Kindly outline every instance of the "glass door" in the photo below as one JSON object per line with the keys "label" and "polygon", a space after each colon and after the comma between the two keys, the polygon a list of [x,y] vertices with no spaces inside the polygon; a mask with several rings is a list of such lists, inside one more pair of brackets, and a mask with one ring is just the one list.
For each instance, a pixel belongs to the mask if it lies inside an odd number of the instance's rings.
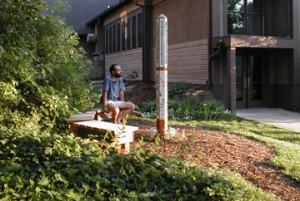
{"label": "glass door", "polygon": [[236,58],[236,98],[237,108],[241,108],[262,107],[263,105],[263,86],[264,88],[263,79],[263,61],[262,59],[263,55],[261,51],[257,50],[238,50]]}

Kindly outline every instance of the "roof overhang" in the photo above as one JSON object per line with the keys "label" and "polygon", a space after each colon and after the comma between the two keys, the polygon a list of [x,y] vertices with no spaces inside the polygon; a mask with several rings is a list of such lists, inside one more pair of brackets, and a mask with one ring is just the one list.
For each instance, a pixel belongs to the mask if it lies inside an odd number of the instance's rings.
{"label": "roof overhang", "polygon": [[110,14],[119,9],[123,6],[129,3],[129,2],[133,2],[135,0],[120,0],[120,2],[116,4],[111,6],[107,9],[92,19],[85,24],[90,25],[96,24],[95,23],[99,20],[97,19],[101,19]]}

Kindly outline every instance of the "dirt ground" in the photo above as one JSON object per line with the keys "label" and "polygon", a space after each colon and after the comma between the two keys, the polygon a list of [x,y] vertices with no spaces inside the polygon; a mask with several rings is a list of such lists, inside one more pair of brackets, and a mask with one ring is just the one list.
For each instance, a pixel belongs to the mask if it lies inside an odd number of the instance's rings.
{"label": "dirt ground", "polygon": [[[159,146],[157,148],[158,152],[170,156],[176,155],[186,162],[206,168],[213,168],[215,169],[226,168],[241,174],[245,179],[251,182],[256,186],[264,190],[274,194],[284,200],[293,201],[300,201],[300,183],[293,182],[290,178],[282,176],[279,171],[271,167],[267,164],[268,160],[274,156],[274,151],[272,148],[261,142],[232,134],[227,134],[222,132],[216,131],[205,130],[197,128],[193,128],[186,126],[171,126],[178,130],[176,140],[167,140]],[[149,85],[141,85],[134,88],[126,94],[133,102],[137,102],[155,100],[155,89]],[[148,121],[131,121],[127,124],[137,126],[140,128],[137,136],[146,134],[155,128],[156,124]],[[149,149],[154,143],[145,143],[144,148]]]}

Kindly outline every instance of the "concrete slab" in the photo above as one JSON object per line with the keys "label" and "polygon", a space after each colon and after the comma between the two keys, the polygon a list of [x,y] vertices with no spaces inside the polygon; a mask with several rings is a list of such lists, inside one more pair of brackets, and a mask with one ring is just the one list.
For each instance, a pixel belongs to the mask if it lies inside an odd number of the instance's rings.
{"label": "concrete slab", "polygon": [[278,108],[251,108],[249,109],[239,109],[236,111],[236,115],[242,118],[259,121],[264,123],[269,124],[282,128],[288,129],[293,131],[300,132],[300,113],[293,112]]}

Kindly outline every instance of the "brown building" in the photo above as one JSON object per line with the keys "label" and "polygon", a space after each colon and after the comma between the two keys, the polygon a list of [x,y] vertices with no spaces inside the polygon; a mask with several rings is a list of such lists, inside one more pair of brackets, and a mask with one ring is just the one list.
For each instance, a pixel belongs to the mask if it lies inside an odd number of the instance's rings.
{"label": "brown building", "polygon": [[235,112],[236,108],[265,107],[277,107],[300,111],[300,101],[299,24],[300,20],[299,13],[300,4],[298,0],[150,0],[123,0],[106,10],[87,23],[95,29],[94,34],[98,37],[95,46],[95,51],[100,53],[98,59],[102,61],[107,75],[109,73],[108,68],[113,63],[120,63],[124,68],[124,77],[134,72],[138,75],[137,79],[147,82],[155,81],[156,57],[156,19],[161,13],[168,17],[168,66],[169,82],[183,81],[196,84],[210,84],[216,98],[222,100],[226,107]]}

